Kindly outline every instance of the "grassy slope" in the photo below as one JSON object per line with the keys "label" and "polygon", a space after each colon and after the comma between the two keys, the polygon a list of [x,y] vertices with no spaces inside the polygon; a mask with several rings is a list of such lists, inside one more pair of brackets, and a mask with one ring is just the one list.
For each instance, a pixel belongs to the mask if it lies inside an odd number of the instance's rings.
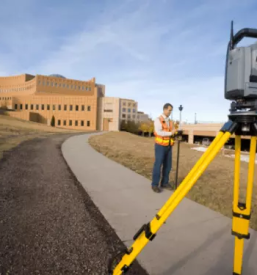
{"label": "grassy slope", "polygon": [[48,135],[60,133],[78,133],[74,130],[68,130],[55,128],[33,122],[26,121],[6,116],[0,114],[0,159],[2,158],[3,152],[8,150],[16,146],[22,142],[31,139],[38,137],[42,137],[43,138],[48,136]]}
{"label": "grassy slope", "polygon": [[[151,180],[152,176],[152,169],[154,161],[154,140],[151,138],[145,138],[122,132],[118,133],[111,132],[103,135],[92,136],[88,142],[99,152],[111,159],[127,167]],[[232,218],[233,187],[234,159],[225,157],[220,153],[209,166],[188,194],[187,197],[197,202],[223,214]],[[180,152],[179,177],[179,183],[183,180],[203,153],[190,149],[190,145],[183,143],[182,142]],[[255,173],[254,181],[255,187],[253,195],[253,211],[251,221],[251,227],[257,231],[257,211],[254,210],[257,208],[257,186],[256,181],[257,177],[257,173]],[[245,197],[245,191],[248,169],[248,164],[245,162],[241,162],[241,197]],[[176,167],[176,146],[173,147],[173,168],[169,179],[174,182]]]}

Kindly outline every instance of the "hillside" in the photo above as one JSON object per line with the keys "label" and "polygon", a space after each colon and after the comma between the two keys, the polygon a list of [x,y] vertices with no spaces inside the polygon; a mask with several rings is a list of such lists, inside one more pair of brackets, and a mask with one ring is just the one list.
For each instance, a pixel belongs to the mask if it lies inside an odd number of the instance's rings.
{"label": "hillside", "polygon": [[44,138],[50,135],[55,134],[80,133],[75,130],[70,130],[60,129],[41,124],[37,123],[18,119],[3,115],[0,115],[0,159],[2,158],[3,152],[9,150],[24,141],[35,138],[39,137]]}

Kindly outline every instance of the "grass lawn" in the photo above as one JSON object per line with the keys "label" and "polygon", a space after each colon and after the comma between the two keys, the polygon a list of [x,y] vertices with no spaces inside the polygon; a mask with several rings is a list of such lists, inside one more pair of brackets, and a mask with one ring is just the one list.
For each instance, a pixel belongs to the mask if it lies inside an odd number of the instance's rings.
{"label": "grass lawn", "polygon": [[3,115],[0,115],[0,160],[2,157],[4,151],[7,151],[24,141],[38,137],[42,137],[43,138],[53,134],[77,133],[79,131],[60,129],[56,128],[37,123],[18,119]]}
{"label": "grass lawn", "polygon": [[[110,132],[105,134],[90,137],[89,142],[93,148],[107,157],[129,168],[137,173],[142,175],[151,180],[152,176],[152,169],[154,161],[154,139],[134,135],[129,133],[121,132]],[[233,189],[234,171],[234,159],[226,157],[220,152],[187,195],[188,198],[208,207],[225,215],[232,218]],[[195,146],[184,143],[181,143],[180,152],[179,177],[179,183],[183,180],[203,153],[189,148]],[[256,182],[257,176],[257,166],[254,181],[254,185],[252,207],[251,228],[257,230],[257,186]],[[248,171],[248,162],[241,162],[241,187],[241,199],[245,197]],[[173,146],[173,166],[169,181],[174,182],[175,178],[176,164],[176,156],[177,146]]]}

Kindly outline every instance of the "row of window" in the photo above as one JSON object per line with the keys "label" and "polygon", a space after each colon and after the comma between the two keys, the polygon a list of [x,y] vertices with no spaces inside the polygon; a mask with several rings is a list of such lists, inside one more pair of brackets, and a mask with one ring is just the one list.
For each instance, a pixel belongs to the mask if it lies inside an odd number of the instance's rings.
{"label": "row of window", "polygon": [[[58,120],[57,121],[57,125],[60,126],[67,126],[67,121],[69,126],[73,126],[73,120],[67,120],[69,121],[63,120],[64,121]],[[75,120],[75,126],[79,126],[79,121],[77,120]],[[80,122],[80,126],[84,127],[82,126],[84,126],[84,122],[82,119]],[[90,121],[87,121],[87,127],[90,127]]]}
{"label": "row of window", "polygon": [[[130,113],[131,111],[131,109],[129,107],[128,109],[124,108],[123,107],[122,112],[126,112],[126,111]],[[136,113],[136,109],[133,109],[133,113]]]}
{"label": "row of window", "polygon": [[[126,118],[131,119],[131,115],[127,114],[129,115],[123,114],[122,113],[122,118]],[[139,119],[139,115],[135,116],[137,115],[132,115],[132,118],[135,119],[135,118]]]}
{"label": "row of window", "polygon": [[11,100],[11,97],[0,97],[0,100]]}
{"label": "row of window", "polygon": [[[77,111],[82,110],[80,111],[85,111],[85,105],[75,105],[75,110]],[[48,110],[49,112],[50,109],[54,111],[56,110],[56,105],[52,105],[48,104],[46,106],[46,110]],[[41,105],[41,110],[45,110],[45,105],[44,104],[38,105],[40,104],[35,104],[35,110],[39,110],[39,109]],[[67,107],[68,105],[60,105],[59,103],[58,107],[58,111],[61,111],[63,106],[63,109],[65,111],[67,111]],[[73,105],[69,105],[69,110],[69,111],[73,111]],[[25,104],[25,110],[28,110],[29,108],[29,104]],[[34,105],[32,104],[30,104],[30,110],[34,110]],[[23,104],[20,104],[19,107],[20,110],[23,110]],[[87,111],[91,111],[91,106],[87,106]],[[18,104],[15,104],[15,108],[17,111],[18,107]],[[49,107],[53,106],[52,107],[52,108]]]}
{"label": "row of window", "polygon": [[[76,91],[76,89],[81,90],[91,91],[91,87],[82,86],[78,85],[75,85],[71,84],[71,85],[63,83],[59,83],[59,85],[55,82],[56,83],[52,82],[51,83],[48,81],[42,81],[42,85],[45,86],[60,87],[71,89],[75,89]],[[41,85],[41,81],[39,79],[38,84]]]}
{"label": "row of window", "polygon": [[[126,102],[123,102],[123,106],[126,106]],[[128,103],[129,108],[130,107],[132,103]],[[136,107],[136,103],[135,104],[134,102],[133,107]]]}
{"label": "row of window", "polygon": [[0,92],[10,92],[19,91],[28,90],[34,87],[34,85],[31,85],[29,86],[17,88],[5,89],[0,89]]}

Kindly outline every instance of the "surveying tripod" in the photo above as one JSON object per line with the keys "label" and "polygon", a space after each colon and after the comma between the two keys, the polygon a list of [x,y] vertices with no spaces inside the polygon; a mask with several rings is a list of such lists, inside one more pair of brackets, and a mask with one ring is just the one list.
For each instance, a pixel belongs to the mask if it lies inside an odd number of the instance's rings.
{"label": "surveying tripod", "polygon": [[[254,173],[256,148],[257,126],[257,43],[247,47],[235,48],[236,44],[241,41],[243,37],[248,37],[257,38],[257,29],[242,29],[235,36],[233,33],[233,22],[232,20],[230,40],[228,44],[226,63],[225,88],[225,99],[234,100],[231,104],[229,119],[223,126],[211,144],[182,182],[169,199],[150,222],[143,225],[135,235],[134,244],[109,262],[109,273],[112,275],[120,275],[126,273],[129,269],[132,263],[148,242],[153,240],[161,227],[194,185],[232,135],[235,135],[235,153],[234,176],[233,214],[232,221],[232,235],[235,236],[234,259],[233,275],[241,275],[242,271],[244,240],[250,238],[249,230]],[[246,198],[245,202],[239,202],[240,171],[241,136],[250,136],[250,154]]]}

